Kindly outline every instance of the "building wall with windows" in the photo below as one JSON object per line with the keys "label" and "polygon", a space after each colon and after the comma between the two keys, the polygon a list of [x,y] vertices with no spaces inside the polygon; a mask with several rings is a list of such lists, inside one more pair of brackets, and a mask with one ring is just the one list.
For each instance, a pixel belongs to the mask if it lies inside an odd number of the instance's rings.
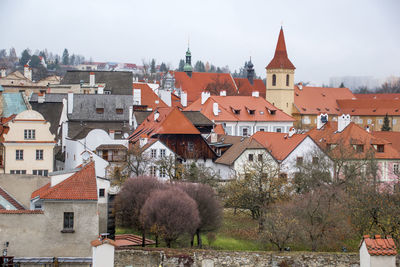
{"label": "building wall with windows", "polygon": [[282,132],[287,133],[292,125],[293,127],[293,122],[271,122],[262,121],[252,122],[251,121],[247,122],[243,121],[239,122],[227,122],[219,121],[216,123],[223,123],[226,125],[224,129],[228,135],[239,136],[249,136],[253,135],[256,131],[275,132]]}
{"label": "building wall with windows", "polygon": [[270,167],[271,169],[278,168],[278,162],[268,153],[267,153],[266,149],[246,149],[235,161],[233,165],[233,169],[235,174],[240,175],[240,174],[244,174],[245,172],[246,167],[251,167],[254,162],[254,166],[258,166],[256,162],[262,159],[265,163],[265,165]]}
{"label": "building wall with windows", "polygon": [[[371,131],[381,131],[384,121],[384,117],[386,116],[353,116],[351,120],[361,127],[367,126],[368,125]],[[400,131],[400,113],[399,116],[388,116],[389,120],[389,126],[391,127],[391,131]]]}
{"label": "building wall with windows", "polygon": [[8,123],[9,130],[8,134],[4,134],[4,160],[5,173],[24,174],[47,175],[48,173],[53,171],[54,157],[55,136],[50,133],[50,123],[45,121],[44,117],[36,111],[32,110],[27,110],[18,114],[13,120]]}
{"label": "building wall with windows", "polygon": [[147,169],[147,174],[158,178],[167,180],[168,178],[167,174],[166,174],[165,170],[161,169],[160,168],[158,162],[164,158],[172,157],[176,154],[171,150],[164,144],[160,141],[158,140],[146,148],[144,152],[146,160],[147,159],[149,159],[149,165]]}

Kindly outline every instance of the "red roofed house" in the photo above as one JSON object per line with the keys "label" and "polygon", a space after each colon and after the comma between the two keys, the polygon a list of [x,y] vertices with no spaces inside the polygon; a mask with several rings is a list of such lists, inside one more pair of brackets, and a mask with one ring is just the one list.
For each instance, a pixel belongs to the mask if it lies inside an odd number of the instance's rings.
{"label": "red roofed house", "polygon": [[216,156],[214,152],[208,145],[197,128],[193,124],[177,107],[172,108],[159,108],[152,112],[135,130],[130,136],[129,139],[131,146],[139,146],[149,159],[148,163],[151,167],[143,166],[145,172],[150,175],[165,179],[169,178],[165,168],[158,168],[156,163],[162,160],[174,157],[180,163],[189,164],[192,162],[197,162],[203,164],[207,167],[211,165]]}
{"label": "red roofed house", "polygon": [[360,267],[396,267],[396,261],[397,249],[393,239],[389,236],[385,237],[378,235],[371,237],[368,235],[364,235],[359,248],[360,258]]}
{"label": "red roofed house", "polygon": [[[400,162],[400,152],[392,146],[391,142],[376,136],[352,122],[349,115],[344,114],[338,118],[338,122],[328,121],[327,117],[323,122],[321,119],[324,115],[319,116],[318,126],[309,131],[310,136],[323,150],[328,151],[331,157],[345,160],[349,162],[360,162],[369,158],[374,158],[378,167],[377,175],[379,180],[389,184],[398,180],[398,176],[392,171]],[[341,173],[337,173],[339,176]]]}
{"label": "red roofed house", "polygon": [[278,109],[256,93],[251,96],[212,96],[208,93],[202,93],[202,97],[189,106],[185,111],[199,111],[205,116],[216,123],[224,125],[224,130],[228,135],[245,136],[249,136],[258,131],[275,132],[283,132],[287,133],[293,125],[294,119],[290,116]]}

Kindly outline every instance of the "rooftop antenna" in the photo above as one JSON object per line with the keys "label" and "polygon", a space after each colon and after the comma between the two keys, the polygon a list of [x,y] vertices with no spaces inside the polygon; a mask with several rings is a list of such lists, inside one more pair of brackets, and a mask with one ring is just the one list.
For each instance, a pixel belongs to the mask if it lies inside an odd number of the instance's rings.
{"label": "rooftop antenna", "polygon": [[283,20],[281,20],[281,30],[283,27]]}

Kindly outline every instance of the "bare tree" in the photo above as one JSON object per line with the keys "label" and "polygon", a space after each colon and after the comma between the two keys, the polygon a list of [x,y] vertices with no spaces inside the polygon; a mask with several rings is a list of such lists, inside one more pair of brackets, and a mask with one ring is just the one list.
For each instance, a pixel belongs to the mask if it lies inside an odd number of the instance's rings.
{"label": "bare tree", "polygon": [[236,90],[237,89],[233,87],[233,81],[231,80],[223,79],[221,75],[219,74],[216,75],[216,76],[212,78],[212,82],[208,84],[205,90],[210,92],[213,95],[220,95],[221,90],[222,91],[226,91],[226,94],[230,96],[235,95],[237,94]]}
{"label": "bare tree", "polygon": [[149,155],[142,150],[142,149],[137,142],[136,144],[132,144],[128,150],[127,157],[126,165],[125,167],[126,171],[130,174],[132,174],[135,176],[141,176],[146,174],[147,172],[148,166],[150,165],[151,161],[150,155]]}

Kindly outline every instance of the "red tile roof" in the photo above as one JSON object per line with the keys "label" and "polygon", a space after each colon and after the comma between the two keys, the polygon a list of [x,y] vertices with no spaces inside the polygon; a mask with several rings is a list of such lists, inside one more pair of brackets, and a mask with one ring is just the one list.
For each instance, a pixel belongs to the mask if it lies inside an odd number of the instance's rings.
{"label": "red tile roof", "polygon": [[[159,108],[151,113],[136,129],[129,138],[130,142],[136,143],[141,137],[145,137],[150,138],[157,135],[168,134],[201,134],[198,130],[182,113],[177,107],[173,107],[169,108]],[[155,114],[158,114],[158,117],[155,121]]]}
{"label": "red tile roof", "polygon": [[253,84],[251,84],[247,78],[234,78],[234,80],[238,89],[238,95],[243,96],[252,96],[252,92],[257,91],[259,92],[261,98],[266,98],[266,87],[262,80],[260,79],[254,79]]}
{"label": "red tile roof", "polygon": [[[365,158],[370,150],[373,151],[376,159],[400,159],[400,152],[395,149],[389,142],[381,138],[376,137],[359,126],[352,122],[341,132],[337,132],[338,126],[337,122],[328,121],[321,129],[314,128],[307,133],[321,148],[326,149],[328,145],[332,144],[341,145],[350,149],[353,149],[351,145],[364,144],[364,152],[357,154],[355,150],[349,150],[355,153],[348,153],[348,157],[359,158]],[[377,152],[373,147],[373,145],[384,145],[384,152]],[[341,153],[337,156],[343,156],[343,152],[339,152],[340,148],[338,146],[337,150],[333,150],[332,156],[335,156],[335,153]]]}
{"label": "red tile roof", "polygon": [[303,140],[309,135],[303,134],[295,134],[290,137],[287,133],[267,132],[262,132],[260,131],[255,133],[252,137],[256,140],[267,149],[274,158],[279,161],[283,161],[296,147],[303,142]]}
{"label": "red tile roof", "polygon": [[0,196],[1,196],[8,202],[18,210],[25,210],[25,208],[16,200],[2,188],[0,186]]}
{"label": "red tile roof", "polygon": [[296,85],[294,89],[294,100],[295,106],[298,111],[294,113],[305,114],[313,114],[326,113],[332,115],[337,115],[342,114],[336,100],[347,99],[351,99],[355,98],[351,91],[347,88],[337,88],[317,87],[313,87],[301,86],[301,90],[299,89],[299,85]]}
{"label": "red tile roof", "polygon": [[166,103],[161,100],[154,92],[150,87],[149,85],[145,83],[135,82],[133,84],[133,89],[141,89],[141,105],[145,105],[154,110],[158,107],[167,107]]}
{"label": "red tile roof", "polygon": [[97,187],[95,171],[95,166],[94,161],[85,165],[82,169],[63,181],[59,183],[52,187],[48,184],[39,189],[32,193],[31,198],[39,197],[41,199],[69,200],[97,200]]}
{"label": "red tile roof", "polygon": [[[202,106],[201,99],[196,100],[195,102],[185,109],[185,111],[199,111],[209,119],[216,121],[295,121],[292,117],[288,115],[274,106],[265,99],[261,97],[243,96],[210,96]],[[213,104],[218,102],[218,107],[220,111],[217,116],[214,115],[213,110]],[[235,114],[233,110],[240,110],[240,114]],[[249,110],[254,111],[253,115],[249,114]],[[272,110],[276,114],[269,114]]]}
{"label": "red tile roof", "polygon": [[175,78],[175,87],[187,92],[187,98],[188,104],[192,103],[196,100],[201,97],[201,93],[204,91],[210,91],[214,95],[219,95],[219,90],[225,90],[227,93],[227,95],[236,95],[238,90],[234,81],[232,77],[229,73],[216,73],[194,72],[192,73],[192,77],[190,77],[184,72],[172,72]]}
{"label": "red tile roof", "polygon": [[[136,246],[141,246],[142,244],[142,237],[137,235],[129,234],[123,234],[121,235],[116,235],[115,238],[115,243],[117,247]],[[145,239],[145,245],[152,245],[156,243],[154,241],[149,239]]]}
{"label": "red tile roof", "polygon": [[285,41],[284,36],[283,29],[281,28],[279,35],[277,44],[274,56],[270,63],[267,65],[266,69],[295,69],[295,67],[289,59],[287,53]]}
{"label": "red tile roof", "polygon": [[394,148],[400,152],[400,132],[386,131],[375,131],[371,133],[378,138],[384,139],[390,142],[393,147]]}
{"label": "red tile roof", "polygon": [[98,239],[91,241],[91,246],[95,247],[99,246],[103,244],[109,244],[113,246],[116,246],[116,242],[115,241],[111,239],[106,238],[101,240]]}
{"label": "red tile roof", "polygon": [[214,128],[214,132],[219,135],[224,135],[226,134],[222,124],[216,124]]}
{"label": "red tile roof", "polygon": [[1,210],[0,208],[0,214],[43,214],[45,213],[41,210]]}
{"label": "red tile roof", "polygon": [[384,98],[376,99],[371,99],[365,98],[363,99],[357,99],[337,100],[338,105],[342,112],[342,113],[349,114],[352,116],[356,115],[357,116],[363,115],[374,116],[383,116],[387,114],[391,116],[400,116],[400,99],[382,99]]}
{"label": "red tile roof", "polygon": [[357,99],[396,99],[400,99],[400,93],[393,93],[389,94],[385,93],[380,93],[382,94],[354,94]]}
{"label": "red tile roof", "polygon": [[381,235],[376,235],[372,238],[368,235],[364,235],[363,237],[363,241],[364,241],[369,254],[372,256],[393,256],[397,255],[397,249],[395,244],[392,238],[389,236],[385,238],[380,236]]}

